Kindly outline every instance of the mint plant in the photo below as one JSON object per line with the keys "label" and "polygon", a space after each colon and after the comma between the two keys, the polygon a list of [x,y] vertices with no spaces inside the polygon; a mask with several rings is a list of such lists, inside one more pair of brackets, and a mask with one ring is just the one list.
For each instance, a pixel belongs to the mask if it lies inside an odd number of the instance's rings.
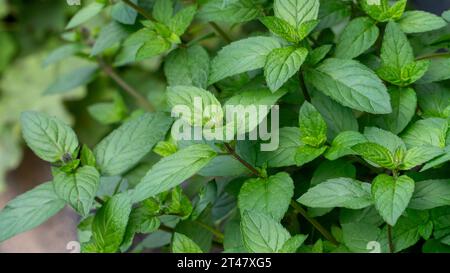
{"label": "mint plant", "polygon": [[[103,87],[109,97],[83,107],[96,122],[109,129],[96,141],[87,143],[82,130],[72,128],[56,116],[30,110],[20,116],[23,139],[36,155],[51,165],[52,179],[10,201],[0,213],[0,242],[38,226],[68,205],[81,217],[77,230],[82,252],[138,252],[148,249],[177,253],[201,253],[215,251],[231,253],[305,253],[370,252],[376,247],[382,252],[450,252],[450,130],[450,95],[449,10],[440,16],[412,9],[406,1],[370,0],[214,0],[192,1],[158,0],[131,0],[115,1],[98,0],[85,3],[70,19],[62,36],[65,44],[51,52],[44,62],[44,66],[53,66],[75,56],[84,59],[85,65],[61,76],[45,90],[47,95],[70,93],[75,88],[87,85],[90,94]],[[237,116],[237,125],[225,118]],[[270,131],[260,130],[267,123]]]}

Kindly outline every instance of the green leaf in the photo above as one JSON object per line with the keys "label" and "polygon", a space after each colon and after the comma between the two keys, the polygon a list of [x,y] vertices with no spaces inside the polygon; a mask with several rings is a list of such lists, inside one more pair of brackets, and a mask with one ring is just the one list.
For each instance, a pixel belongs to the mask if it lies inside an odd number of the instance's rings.
{"label": "green leaf", "polygon": [[394,156],[399,149],[406,151],[406,147],[405,144],[401,138],[394,134],[388,131],[375,127],[366,127],[364,131],[364,135],[370,143],[371,142],[376,143],[386,148],[387,148]]}
{"label": "green leaf", "polygon": [[76,172],[72,174],[67,174],[61,171],[57,172],[54,177],[53,184],[57,195],[70,204],[73,209],[83,216],[87,216],[89,213],[99,186],[100,176],[95,167],[85,166],[76,170]]}
{"label": "green leaf", "polygon": [[418,85],[417,84],[415,88],[417,93],[418,101],[420,109],[423,113],[424,117],[429,117],[446,118],[450,115],[446,113],[446,109],[450,104],[450,92],[448,92],[448,87],[442,84],[430,83],[431,84]]}
{"label": "green leaf", "polygon": [[377,70],[377,74],[384,80],[395,85],[403,87],[410,85],[414,83],[423,77],[427,72],[430,65],[430,60],[420,60],[422,61],[412,62],[400,68],[389,66],[383,66]]}
{"label": "green leaf", "polygon": [[295,161],[298,167],[306,164],[312,161],[324,153],[327,148],[326,146],[320,147],[319,148],[313,147],[307,145],[303,145],[303,146],[298,147],[295,155]]}
{"label": "green leaf", "polygon": [[375,23],[372,19],[365,17],[361,17],[353,20],[347,25],[340,37],[337,43],[335,54],[336,58],[347,59],[352,59],[357,57],[365,52],[375,43],[378,38],[379,34],[379,30]]}
{"label": "green leaf", "polygon": [[209,84],[212,84],[227,77],[264,67],[267,57],[272,50],[276,48],[280,48],[281,46],[280,42],[276,39],[272,37],[253,37],[241,40],[240,40],[222,48],[212,62],[211,73],[210,72]]}
{"label": "green leaf", "polygon": [[96,56],[108,49],[114,46],[132,34],[133,29],[128,26],[125,26],[119,23],[113,21],[102,28],[97,39],[96,40],[91,52],[91,56]]}
{"label": "green leaf", "polygon": [[95,156],[93,152],[87,145],[83,145],[81,150],[80,157],[81,164],[84,166],[89,166],[96,167],[96,161]]}
{"label": "green leaf", "polygon": [[101,12],[105,5],[106,4],[100,3],[95,1],[87,6],[79,10],[72,18],[69,22],[66,27],[66,29],[70,29],[78,26],[86,22]]}
{"label": "green leaf", "polygon": [[361,143],[354,146],[352,148],[357,154],[361,156],[367,161],[372,164],[375,164],[381,167],[389,169],[394,169],[396,166],[393,155],[388,149],[376,143],[368,142],[364,143]]}
{"label": "green leaf", "polygon": [[318,28],[320,30],[321,30],[335,26],[342,22],[346,19],[351,16],[351,6],[349,2],[338,0],[320,0],[319,18],[320,22]]}
{"label": "green leaf", "polygon": [[320,61],[322,61],[331,50],[333,46],[331,45],[324,45],[311,50],[306,60],[306,63],[309,65],[313,66],[317,65]]}
{"label": "green leaf", "polygon": [[74,156],[79,144],[75,132],[70,127],[59,120],[42,113],[34,112],[25,112],[21,114],[22,133],[27,144],[37,156],[46,161],[51,162],[64,161],[65,158]]}
{"label": "green leaf", "polygon": [[54,191],[53,186],[49,181],[25,193],[20,195],[11,201],[7,203],[5,207],[0,211],[0,243],[18,234],[32,229],[38,226],[59,212],[65,206],[65,202],[56,195]]}
{"label": "green leaf", "polygon": [[408,33],[417,33],[426,32],[439,29],[444,27],[448,24],[444,19],[431,13],[423,11],[408,11],[403,14],[402,18],[398,22],[398,23],[403,32]]}
{"label": "green leaf", "polygon": [[288,231],[279,223],[269,216],[258,212],[253,212],[247,211],[243,213],[241,221],[241,231],[245,247],[252,253],[272,253],[280,251],[287,240],[291,237]]}
{"label": "green leaf", "polygon": [[196,45],[186,49],[184,48],[180,48],[173,51],[166,57],[164,68],[164,70],[169,86],[185,85],[191,85],[202,88],[207,88],[208,79],[210,67],[210,60],[207,51],[201,46]]}
{"label": "green leaf", "polygon": [[407,176],[401,176],[396,179],[387,175],[383,174],[376,177],[373,182],[371,191],[376,208],[382,217],[389,225],[394,226],[399,218],[403,213],[408,205],[414,192],[415,182]]}
{"label": "green leaf", "polygon": [[305,74],[307,81],[317,89],[341,104],[348,107],[358,110],[376,114],[384,114],[391,113],[392,109],[390,103],[390,99],[388,94],[386,88],[377,76],[368,68],[356,61],[336,59],[331,58],[324,61],[320,66],[315,69],[308,69]]}
{"label": "green leaf", "polygon": [[171,0],[156,0],[154,5],[152,14],[154,18],[158,21],[167,25],[169,24],[171,19],[173,15],[173,1]]}
{"label": "green leaf", "polygon": [[[182,113],[181,118],[186,121],[191,125],[198,126],[204,125],[212,121],[216,124],[216,120],[218,122],[222,120],[223,116],[222,108],[220,103],[212,93],[206,90],[192,86],[173,86],[167,88],[167,98],[169,106],[172,108],[179,106],[184,106],[190,109],[189,113]],[[211,111],[205,111],[206,107],[216,107],[215,111],[211,108]],[[196,102],[200,97],[201,101]]]}
{"label": "green leaf", "polygon": [[442,156],[435,158],[437,159],[432,160],[425,165],[421,170],[421,172],[428,170],[428,169],[436,167],[449,161],[450,161],[450,146],[447,146],[444,151],[445,152]]}
{"label": "green leaf", "polygon": [[305,60],[308,54],[308,50],[304,48],[297,48],[290,46],[292,47],[288,47],[275,49],[267,56],[267,60],[264,68],[264,72],[267,83],[272,92],[277,91],[281,87],[295,74],[296,74]]}
{"label": "green leaf", "polygon": [[445,147],[447,130],[448,130],[448,124],[447,120],[443,119],[435,118],[429,118],[427,119],[419,120],[407,129],[405,133],[401,136],[406,145],[410,148],[417,146],[431,145],[432,146],[443,148]]}
{"label": "green leaf", "polygon": [[405,155],[403,159],[403,161],[399,168],[402,170],[408,170],[413,168],[419,165],[421,165],[443,154],[444,153],[443,149],[436,147],[428,145],[426,146],[420,146],[414,147],[408,150]]}
{"label": "green leaf", "polygon": [[[112,7],[111,14],[112,18],[118,22],[123,24],[132,25],[135,23],[138,14],[137,11],[132,8],[123,2],[122,1],[117,3]],[[136,5],[138,4],[138,0],[132,0],[130,1]]]}
{"label": "green leaf", "polygon": [[260,19],[260,20],[270,31],[284,39],[288,41],[293,43],[297,43],[301,41],[304,37],[300,38],[299,33],[295,27],[291,26],[288,22],[284,21],[284,20],[274,16],[267,16]]}
{"label": "green leaf", "polygon": [[412,48],[405,34],[401,30],[399,26],[394,22],[389,22],[386,28],[381,51],[381,56],[382,62],[384,66],[394,67],[399,69],[405,66],[414,61],[414,57]]}
{"label": "green leaf", "polygon": [[133,119],[125,123],[106,137],[95,147],[94,152],[99,169],[102,174],[112,176],[124,173],[138,163],[146,154],[150,152],[154,145],[158,142],[163,139],[173,120],[162,113],[148,113]]}
{"label": "green leaf", "polygon": [[262,165],[266,161],[269,167],[280,167],[291,166],[296,165],[295,157],[298,147],[304,144],[300,140],[300,132],[299,128],[293,127],[284,127],[279,130],[279,146],[276,150],[269,152],[261,152],[261,156],[258,159]]}
{"label": "green leaf", "polygon": [[125,193],[120,194],[112,197],[97,211],[92,224],[92,238],[90,242],[82,246],[82,252],[111,253],[117,252],[123,240],[132,206],[131,198]]}
{"label": "green leaf", "polygon": [[315,186],[325,181],[336,178],[344,178],[342,177],[351,178],[356,178],[356,168],[350,162],[342,160],[336,160],[334,161],[325,161],[320,164],[315,170],[311,179],[311,186]]}
{"label": "green leaf", "polygon": [[391,7],[389,4],[389,0],[382,0],[375,2],[372,0],[361,0],[361,5],[363,10],[370,16],[374,19],[380,22],[385,22],[391,20],[397,20],[402,16],[406,6],[408,0],[402,0],[395,2]]}
{"label": "green leaf", "polygon": [[350,251],[357,253],[370,253],[368,252],[373,249],[370,248],[370,242],[377,242],[379,235],[381,231],[378,227],[372,224],[359,222],[355,222],[342,225],[343,239],[343,243],[347,246]]}
{"label": "green leaf", "polygon": [[358,131],[359,129],[358,123],[356,118],[353,112],[350,108],[345,107],[326,96],[320,92],[314,92],[312,96],[312,101],[311,101],[315,108],[319,111],[326,123],[328,129],[327,134],[328,138],[331,139],[335,138],[339,133],[346,131]]}
{"label": "green leaf", "polygon": [[93,80],[95,75],[98,70],[98,65],[91,64],[87,66],[81,67],[69,72],[69,73],[63,75],[56,79],[56,81],[51,84],[44,92],[45,95],[50,95],[68,92],[73,90],[78,87],[83,86],[87,84]]}
{"label": "green leaf", "polygon": [[367,140],[361,133],[353,131],[345,131],[340,133],[339,133],[333,141],[330,148],[326,151],[325,157],[330,160],[335,160],[344,156],[349,155],[356,154],[351,148],[357,144],[368,142]]}
{"label": "green leaf", "polygon": [[288,208],[292,197],[294,193],[294,183],[287,173],[282,172],[267,178],[256,178],[247,180],[241,188],[238,199],[238,205],[241,212],[242,213],[246,211],[259,212],[269,215],[276,220],[279,221],[283,218]]}
{"label": "green leaf", "polygon": [[97,121],[103,124],[112,124],[120,122],[126,118],[128,113],[127,107],[121,96],[115,93],[113,97],[114,101],[113,102],[103,103],[97,103],[89,106],[88,109],[89,114]]}
{"label": "green leaf", "polygon": [[320,3],[319,0],[275,0],[274,5],[274,10],[275,16],[282,19],[286,21],[291,25],[298,29],[302,23],[313,20],[316,20],[318,17]]}
{"label": "green leaf", "polygon": [[171,43],[165,39],[159,36],[158,35],[155,39],[145,42],[139,49],[136,55],[136,60],[141,60],[157,56],[167,51],[171,48]]}
{"label": "green leaf", "polygon": [[154,216],[155,213],[152,201],[150,200],[146,200],[136,207],[132,209],[124,236],[123,240],[120,247],[122,252],[124,252],[132,245],[134,237],[136,233],[141,233],[145,234],[150,233],[157,231],[160,226],[161,222],[158,217]]}
{"label": "green leaf", "polygon": [[362,182],[349,178],[336,178],[325,181],[310,189],[296,201],[308,207],[319,208],[328,208],[341,207],[353,209],[361,209],[373,204],[370,193],[370,184]]}
{"label": "green leaf", "polygon": [[413,196],[410,203],[408,207],[414,209],[421,210],[425,210],[432,209],[437,207],[446,206],[450,206],[450,180],[446,179],[441,180],[428,180],[415,183],[415,188]]}
{"label": "green leaf", "polygon": [[199,18],[206,21],[214,21],[232,24],[245,22],[250,21],[258,17],[261,13],[258,5],[258,1],[252,0],[231,0],[227,1],[219,0],[211,0],[202,5],[198,14]]}
{"label": "green leaf", "polygon": [[316,109],[313,105],[308,102],[304,102],[304,103],[300,109],[299,120],[299,124],[301,135],[301,141],[306,144],[315,147],[320,147],[326,142],[327,138],[327,125],[325,121],[321,115]]}
{"label": "green leaf", "polygon": [[43,67],[47,67],[52,64],[54,64],[74,55],[82,50],[82,46],[79,44],[68,44],[57,48],[50,53],[46,58],[43,63]]}
{"label": "green leaf", "polygon": [[196,5],[191,5],[185,8],[184,8],[175,14],[170,21],[170,22],[168,26],[176,35],[180,36],[185,33],[187,29],[191,23],[197,11],[197,9]]}
{"label": "green leaf", "polygon": [[193,241],[188,237],[180,233],[174,233],[173,237],[172,246],[172,253],[202,253],[202,251],[200,247]]}
{"label": "green leaf", "polygon": [[395,134],[402,132],[407,126],[415,115],[417,107],[417,99],[415,91],[411,88],[403,88],[389,87],[389,93],[391,98],[391,102],[393,110],[391,114],[375,116],[374,115],[373,120],[374,124],[383,129],[388,130]]}
{"label": "green leaf", "polygon": [[450,74],[446,72],[450,69],[450,58],[438,58],[440,59],[435,59],[431,60],[431,63],[428,70],[424,76],[417,82],[421,84],[437,82],[450,79]]}
{"label": "green leaf", "polygon": [[282,253],[296,253],[297,249],[303,244],[306,239],[307,239],[308,235],[305,235],[299,234],[290,238],[285,242],[283,246],[280,250],[279,252]]}
{"label": "green leaf", "polygon": [[133,200],[136,202],[143,200],[170,189],[180,184],[195,174],[212,160],[216,156],[216,152],[211,149],[209,145],[199,144],[190,146],[164,158],[154,165],[137,186],[133,194]]}

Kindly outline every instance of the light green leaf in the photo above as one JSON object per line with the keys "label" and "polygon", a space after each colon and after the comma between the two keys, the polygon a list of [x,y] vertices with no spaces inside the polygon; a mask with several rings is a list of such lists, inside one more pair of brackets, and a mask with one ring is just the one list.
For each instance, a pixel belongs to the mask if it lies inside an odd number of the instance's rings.
{"label": "light green leaf", "polygon": [[327,133],[328,139],[333,139],[340,133],[346,131],[358,131],[359,129],[358,123],[353,111],[349,108],[343,106],[322,93],[320,92],[314,92],[312,96],[312,103],[320,113],[325,121],[328,129]]}
{"label": "light green leaf", "polygon": [[17,197],[8,203],[6,205],[0,212],[0,243],[18,234],[32,229],[38,226],[57,213],[65,206],[65,202],[57,196],[51,183],[47,182]]}
{"label": "light green leaf", "polygon": [[298,167],[306,164],[312,161],[324,153],[327,148],[326,146],[321,147],[317,148],[306,145],[305,145],[298,147],[295,156],[295,161]]}
{"label": "light green leaf", "polygon": [[295,157],[298,147],[304,144],[300,140],[300,132],[299,128],[293,127],[284,127],[279,130],[279,147],[275,151],[267,152],[261,152],[261,155],[258,159],[261,165],[266,161],[269,167],[280,167],[291,166],[296,165]]}
{"label": "light green leaf", "polygon": [[446,206],[450,206],[450,180],[446,179],[441,180],[428,180],[415,183],[415,188],[413,196],[409,205],[409,208],[421,210],[425,210],[432,209],[437,207]]}
{"label": "light green leaf", "polygon": [[281,47],[280,43],[276,38],[270,37],[253,37],[234,42],[223,48],[213,60],[211,70],[209,81],[209,84],[212,84],[227,77],[264,67],[268,55],[273,49]]}
{"label": "light green leaf", "polygon": [[250,21],[256,18],[261,14],[261,10],[259,9],[258,2],[253,0],[230,0],[226,1],[220,0],[211,0],[202,5],[198,14],[199,18],[206,21],[214,21],[232,24],[245,22]]}
{"label": "light green leaf", "polygon": [[447,146],[444,151],[446,152],[441,156],[427,163],[421,170],[421,172],[428,170],[428,169],[436,167],[449,161],[450,161],[450,146]]}
{"label": "light green leaf", "polygon": [[442,148],[445,148],[447,129],[448,131],[448,124],[447,120],[443,119],[435,118],[429,118],[427,119],[419,120],[407,129],[405,133],[401,136],[406,145],[410,148],[417,146],[429,145]]}
{"label": "light green leaf", "polygon": [[92,224],[92,237],[90,242],[82,246],[82,252],[111,253],[117,252],[123,240],[132,206],[131,198],[125,193],[120,194],[112,197],[97,211]]}
{"label": "light green leaf", "polygon": [[81,67],[69,72],[69,73],[63,75],[56,79],[44,92],[45,95],[50,95],[63,93],[71,91],[78,87],[83,86],[87,84],[93,80],[98,69],[98,65],[91,64],[87,66]]}
{"label": "light green leaf", "polygon": [[370,16],[374,19],[380,22],[385,22],[391,20],[397,20],[402,16],[407,4],[407,0],[403,0],[397,1],[391,6],[390,5],[389,0],[380,0],[375,2],[372,0],[361,0],[361,5],[363,10]]}
{"label": "light green leaf", "polygon": [[450,93],[445,85],[441,84],[433,83],[429,83],[431,84],[418,85],[417,84],[415,88],[417,92],[418,101],[420,109],[425,117],[447,118],[450,115],[445,113],[450,104]]}
{"label": "light green leaf", "polygon": [[308,54],[308,50],[305,48],[296,48],[292,46],[283,48],[275,49],[267,56],[267,60],[264,68],[264,72],[267,83],[272,92],[277,91],[281,87],[295,74],[296,74],[305,60]]}
{"label": "light green leaf", "polygon": [[238,198],[238,205],[241,212],[242,213],[246,211],[259,212],[269,215],[276,220],[279,221],[283,218],[288,208],[292,197],[294,193],[294,183],[287,173],[282,172],[267,178],[256,178],[247,180],[241,188]]}
{"label": "light green leaf", "polygon": [[173,237],[172,246],[172,253],[202,253],[202,251],[198,245],[188,237],[180,233],[174,233]]}
{"label": "light green leaf", "polygon": [[197,9],[196,5],[191,5],[189,6],[184,8],[178,12],[173,17],[170,21],[169,27],[176,35],[180,36],[185,33],[195,16]]}
{"label": "light green leaf", "polygon": [[306,63],[309,65],[313,66],[317,65],[320,61],[322,61],[331,50],[333,46],[331,45],[324,45],[311,50],[306,60]]}
{"label": "light green leaf", "polygon": [[428,70],[424,76],[417,82],[421,84],[437,82],[450,79],[450,74],[446,72],[450,70],[450,58],[437,58],[439,59],[435,59],[431,60],[431,63]]}
{"label": "light green leaf", "polygon": [[400,166],[400,170],[408,170],[413,168],[419,165],[421,165],[443,154],[444,150],[438,147],[428,145],[426,146],[420,146],[414,147],[408,150],[405,155],[402,163]]}
{"label": "light green leaf", "polygon": [[104,175],[112,176],[124,173],[135,165],[147,154],[148,154],[156,143],[163,139],[172,122],[171,118],[162,113],[148,113],[133,119],[125,123],[106,137],[95,147],[94,152],[100,172]]}
{"label": "light green leaf", "polygon": [[378,77],[368,68],[356,61],[336,59],[330,58],[323,62],[320,66],[315,69],[310,69],[306,71],[306,78],[308,82],[326,95],[343,105],[358,110],[378,114],[386,114],[392,111],[390,103],[390,99],[388,94],[386,88]]}
{"label": "light green leaf", "polygon": [[[132,25],[135,23],[138,13],[138,12],[123,2],[122,1],[117,3],[112,7],[111,14],[112,18],[118,22],[122,23],[123,24]],[[138,4],[138,0],[131,0],[131,2],[137,5]]]}
{"label": "light green leaf", "polygon": [[353,20],[347,25],[340,37],[337,43],[335,54],[336,58],[347,59],[352,59],[357,57],[366,51],[375,43],[377,39],[379,34],[379,30],[375,23],[372,19],[365,17],[361,17]]}
{"label": "light green leaf", "polygon": [[356,168],[350,162],[343,160],[336,160],[334,161],[325,161],[320,164],[315,170],[311,179],[311,186],[315,186],[325,181],[335,178],[344,178],[342,177],[351,178],[356,178]]}
{"label": "light green leaf", "polygon": [[66,156],[72,157],[79,145],[76,134],[70,127],[59,120],[42,113],[34,112],[24,112],[21,116],[22,130],[23,136],[28,146],[32,149],[34,153],[45,161],[52,162],[63,161]]}
{"label": "light green leaf", "polygon": [[315,20],[318,18],[320,4],[319,0],[275,0],[274,5],[274,10],[275,16],[282,19],[286,21],[293,26],[298,29],[301,24],[308,21]]}
{"label": "light green leaf", "polygon": [[366,127],[364,131],[364,135],[370,143],[371,142],[376,143],[386,148],[387,148],[394,156],[398,149],[400,149],[406,151],[406,147],[405,144],[401,138],[394,134],[388,131],[375,127]]}
{"label": "light green leaf", "polygon": [[198,144],[190,146],[162,159],[152,167],[135,189],[133,195],[133,200],[136,202],[143,200],[170,189],[180,184],[195,174],[212,160],[216,156],[216,152],[212,150],[210,146],[202,144]]}
{"label": "light green leaf", "polygon": [[357,144],[363,143],[368,141],[361,133],[353,131],[345,131],[340,133],[339,133],[333,141],[330,148],[326,151],[325,157],[330,160],[335,160],[341,157],[348,155],[355,154],[355,152],[351,148]]}
{"label": "light green leaf", "polygon": [[414,191],[415,183],[412,179],[407,176],[401,176],[396,179],[387,175],[383,174],[376,177],[373,182],[371,191],[376,208],[382,217],[389,225],[394,226],[401,215],[402,215],[409,203]]}
{"label": "light green leaf", "polygon": [[367,142],[365,143],[361,143],[354,146],[352,148],[357,154],[361,156],[367,161],[372,164],[375,164],[381,167],[391,169],[393,169],[397,166],[394,160],[393,155],[388,149],[376,143]]}
{"label": "light green leaf", "polygon": [[448,24],[444,19],[434,14],[423,11],[408,11],[403,14],[402,18],[398,22],[398,23],[403,32],[408,33],[417,33],[426,32],[439,29],[444,27]]}
{"label": "light green leaf", "polygon": [[373,204],[370,193],[370,184],[362,182],[349,178],[336,178],[325,181],[310,189],[296,201],[306,206],[316,208],[327,208],[342,207],[352,209],[359,209],[364,208]]}
{"label": "light green leaf", "polygon": [[260,20],[270,31],[284,39],[288,41],[293,43],[297,43],[301,41],[304,37],[300,37],[298,30],[287,22],[282,19],[279,18],[274,16],[265,16],[267,17],[262,17]]}
{"label": "light green leaf", "polygon": [[210,67],[210,60],[207,51],[201,46],[196,45],[186,49],[184,48],[180,48],[173,51],[166,57],[165,61],[164,70],[169,86],[186,85],[191,85],[202,88],[207,88],[208,79]]}
{"label": "light green leaf", "polygon": [[54,177],[53,184],[57,195],[69,203],[74,210],[84,217],[88,215],[92,206],[96,194],[99,186],[100,179],[100,175],[95,167],[85,166],[76,170],[76,173],[67,174],[59,170]]}
{"label": "light green leaf", "polygon": [[167,51],[171,48],[171,43],[165,39],[159,36],[158,35],[155,39],[147,41],[139,49],[136,55],[136,60],[142,60],[148,58],[154,57]]}
{"label": "light green leaf", "polygon": [[299,118],[299,124],[301,135],[301,141],[306,144],[315,147],[320,147],[326,142],[327,138],[326,134],[327,132],[327,125],[325,121],[321,115],[316,109],[313,105],[308,102],[304,102],[304,103],[300,109]]}
{"label": "light green leaf", "polygon": [[171,0],[156,0],[153,7],[153,11],[152,14],[154,18],[160,22],[165,24],[168,25],[173,15],[173,1]]}
{"label": "light green leaf", "polygon": [[388,130],[395,134],[402,132],[407,126],[414,116],[416,112],[417,106],[417,99],[415,91],[411,88],[403,88],[389,87],[389,93],[391,98],[391,102],[393,110],[391,114],[376,116],[373,117],[374,124],[383,129]]}
{"label": "light green leaf", "polygon": [[290,238],[285,242],[283,246],[280,250],[279,252],[282,253],[296,253],[297,249],[303,244],[306,239],[307,239],[308,235],[305,235],[299,234]]}
{"label": "light green leaf", "polygon": [[245,247],[252,253],[272,253],[280,251],[287,240],[291,237],[288,231],[279,223],[269,216],[258,212],[253,212],[247,211],[243,213],[241,221],[241,231]]}
{"label": "light green leaf", "polygon": [[384,66],[393,67],[397,69],[400,69],[414,61],[414,56],[412,48],[405,34],[401,30],[399,26],[394,22],[389,22],[386,28],[381,51],[381,56],[382,62]]}
{"label": "light green leaf", "polygon": [[43,67],[46,67],[52,64],[54,64],[74,55],[80,51],[82,50],[82,46],[79,44],[68,44],[57,48],[50,53],[46,58],[43,63]]}
{"label": "light green leaf", "polygon": [[132,34],[133,29],[128,26],[125,26],[119,23],[113,21],[102,28],[97,39],[96,40],[91,52],[91,56],[96,56],[105,51],[105,50],[114,46]]}
{"label": "light green leaf", "polygon": [[101,12],[105,5],[105,4],[94,1],[95,2],[93,2],[87,6],[79,10],[72,18],[69,22],[66,27],[66,29],[70,29],[78,26],[86,22]]}
{"label": "light green leaf", "polygon": [[[190,109],[189,113],[182,113],[180,117],[191,125],[198,126],[205,125],[211,121],[215,124],[222,121],[223,115],[221,104],[213,94],[206,90],[192,86],[173,86],[167,88],[167,98],[169,106],[172,108],[179,106],[184,106]],[[211,108],[211,111],[204,111],[208,107],[215,107],[215,111]]]}

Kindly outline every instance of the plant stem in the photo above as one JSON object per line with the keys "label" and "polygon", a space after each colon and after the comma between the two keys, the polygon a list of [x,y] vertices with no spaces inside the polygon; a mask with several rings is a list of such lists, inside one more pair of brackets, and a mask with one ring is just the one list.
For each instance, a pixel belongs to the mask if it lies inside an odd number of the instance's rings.
{"label": "plant stem", "polygon": [[204,35],[194,39],[190,41],[185,45],[188,47],[194,45],[202,41],[206,40],[215,36],[217,35],[213,32],[209,32],[211,33],[208,33]]}
{"label": "plant stem", "polygon": [[226,32],[219,26],[214,22],[209,22],[209,23],[214,30],[224,39],[226,43],[231,43],[232,41],[232,40]]}
{"label": "plant stem", "polygon": [[218,242],[223,243],[224,238],[224,234],[220,231],[204,223],[199,221],[195,221],[195,223],[199,224],[199,225],[207,230],[213,234],[214,234]]}
{"label": "plant stem", "polygon": [[394,246],[392,236],[392,226],[388,224],[387,227],[388,239],[389,249],[390,253],[394,253]]}
{"label": "plant stem", "polygon": [[432,59],[444,57],[450,57],[450,52],[446,52],[442,53],[435,53],[427,55],[421,56],[415,59],[417,60],[421,60]]}
{"label": "plant stem", "polygon": [[129,0],[122,0],[123,2],[136,11],[144,17],[149,20],[153,20],[152,16],[146,12],[146,10],[135,4]]}
{"label": "plant stem", "polygon": [[299,78],[300,86],[302,90],[303,95],[306,101],[311,102],[311,98],[306,85],[304,79],[303,75],[301,71],[299,71]]}
{"label": "plant stem", "polygon": [[130,95],[136,99],[137,103],[150,112],[156,111],[155,110],[155,109],[148,99],[132,87],[114,71],[113,67],[106,63],[103,59],[99,58],[98,62],[103,71],[113,80],[124,90]]}
{"label": "plant stem", "polygon": [[95,201],[102,205],[106,204],[105,203],[105,201],[99,197],[96,196],[95,199]]}
{"label": "plant stem", "polygon": [[224,143],[226,149],[230,155],[231,155],[243,165],[252,172],[255,176],[262,177],[261,173],[254,167],[239,156],[232,147],[228,143]]}
{"label": "plant stem", "polygon": [[291,205],[296,213],[300,214],[317,230],[329,241],[333,243],[334,245],[338,246],[339,242],[335,239],[331,233],[329,232],[316,220],[307,215],[307,213],[296,201],[292,200],[291,201]]}

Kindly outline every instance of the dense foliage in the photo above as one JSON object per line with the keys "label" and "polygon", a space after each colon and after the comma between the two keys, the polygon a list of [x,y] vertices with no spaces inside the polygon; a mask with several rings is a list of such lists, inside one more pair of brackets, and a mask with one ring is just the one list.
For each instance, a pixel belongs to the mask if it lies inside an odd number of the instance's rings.
{"label": "dense foliage", "polygon": [[[450,52],[450,12],[438,15],[412,9],[405,0],[202,0],[196,1],[148,0],[82,1],[81,7],[50,3],[44,9],[54,9],[59,18],[49,18],[47,23],[60,32],[59,39],[49,40],[48,32],[33,33],[23,41],[13,39],[8,32],[1,32],[0,86],[2,93],[0,132],[2,153],[7,153],[6,147],[17,147],[20,140],[16,136],[19,112],[22,137],[37,156],[51,164],[53,179],[10,201],[0,213],[0,242],[43,223],[67,205],[80,215],[78,234],[82,252],[137,252],[153,249],[178,253],[219,251],[230,252],[424,252],[450,252]],[[279,147],[271,152],[260,148],[266,140],[235,139],[231,140],[176,140],[171,133],[178,119],[169,115],[174,106],[184,105],[196,112],[195,97],[201,98],[204,105],[219,108],[199,118],[195,116],[182,117],[187,124],[204,126],[214,121],[223,122],[227,104],[279,106]],[[0,0],[0,16],[7,16],[4,21],[15,21],[10,9],[22,10],[26,4],[12,5]],[[41,52],[35,53],[22,46],[33,42],[46,45]],[[76,121],[74,130],[66,123],[71,120],[63,104],[66,99]],[[14,166],[18,157],[0,164],[0,172]],[[22,45],[20,58],[12,63],[16,42]],[[255,128],[244,119],[245,132],[249,134]],[[67,14],[72,14],[64,30],[60,26]],[[274,112],[267,112],[262,118],[273,119]],[[219,126],[214,122],[216,131],[228,128]]]}

